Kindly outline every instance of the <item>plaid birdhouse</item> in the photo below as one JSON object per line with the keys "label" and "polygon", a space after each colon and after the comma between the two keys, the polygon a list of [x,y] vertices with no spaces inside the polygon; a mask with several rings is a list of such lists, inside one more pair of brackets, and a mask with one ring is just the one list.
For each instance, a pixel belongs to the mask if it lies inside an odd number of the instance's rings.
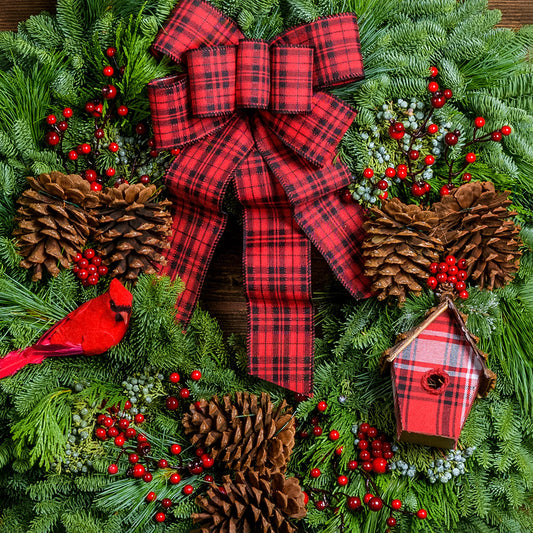
{"label": "plaid birdhouse", "polygon": [[486,356],[478,349],[475,339],[468,331],[461,315],[451,300],[446,299],[416,328],[403,335],[399,343],[385,353],[382,360],[383,369],[390,368],[392,378],[398,440],[425,445],[444,448],[454,448],[476,396],[486,396],[495,385],[496,375],[486,366]]}

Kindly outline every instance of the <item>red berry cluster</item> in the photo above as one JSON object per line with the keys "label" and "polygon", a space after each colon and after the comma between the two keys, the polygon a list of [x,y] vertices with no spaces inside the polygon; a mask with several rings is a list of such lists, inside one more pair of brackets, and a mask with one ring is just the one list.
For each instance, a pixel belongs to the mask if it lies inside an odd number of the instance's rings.
{"label": "red berry cluster", "polygon": [[[178,386],[181,399],[188,399],[190,396],[190,389],[183,385],[178,385],[181,380],[181,376],[176,372],[172,372],[169,377],[169,381],[174,385]],[[166,398],[166,408],[172,411],[176,410],[179,406],[179,399],[175,396],[171,395]],[[193,381],[199,381],[202,376],[201,372],[199,370],[195,370],[191,372],[190,379]]]}
{"label": "red berry cluster", "polygon": [[53,114],[48,115],[46,118],[46,123],[53,128],[47,133],[45,139],[48,145],[55,146],[61,143],[63,139],[64,135],[68,128],[68,119],[73,116],[73,111],[71,108],[65,107],[62,112],[62,114],[65,120],[58,121],[57,117]]}
{"label": "red berry cluster", "polygon": [[101,257],[97,255],[93,249],[89,248],[84,251],[83,254],[77,253],[73,260],[75,264],[72,269],[84,287],[98,284],[100,277],[107,275],[108,269],[104,264],[103,266]]}
{"label": "red berry cluster", "polygon": [[446,284],[452,286],[458,293],[460,298],[466,299],[470,296],[466,288],[466,282],[468,275],[466,271],[466,259],[461,259],[457,260],[453,255],[448,255],[442,263],[431,263],[429,269],[430,273],[435,275],[428,277],[427,284],[431,290],[435,290],[440,286]]}

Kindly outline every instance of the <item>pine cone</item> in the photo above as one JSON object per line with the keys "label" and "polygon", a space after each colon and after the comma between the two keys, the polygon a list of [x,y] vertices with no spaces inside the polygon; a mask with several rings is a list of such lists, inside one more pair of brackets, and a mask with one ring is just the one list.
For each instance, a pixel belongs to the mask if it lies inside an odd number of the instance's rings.
{"label": "pine cone", "polygon": [[266,471],[261,474],[250,469],[245,472],[236,472],[234,481],[230,480],[229,476],[224,477],[224,492],[214,485],[208,489],[205,495],[201,495],[196,498],[196,504],[204,511],[192,515],[194,523],[198,523],[200,527],[196,533],[292,533],[297,529],[288,519],[302,519],[306,514],[304,495],[297,479],[293,477],[289,478],[278,472],[273,473]]}
{"label": "pine cone", "polygon": [[517,213],[507,210],[511,202],[508,191],[496,192],[492,182],[470,182],[456,189],[448,196],[443,197],[440,202],[434,204],[433,208],[439,219],[438,235],[444,243],[450,255],[466,259],[468,275],[482,288],[492,289],[502,287],[512,280],[513,276],[519,269],[520,251],[519,229],[510,218]]}
{"label": "pine cone", "polygon": [[41,280],[45,270],[55,277],[60,273],[59,264],[66,269],[76,254],[82,250],[92,229],[96,226],[95,218],[89,210],[98,204],[98,195],[90,189],[90,184],[79,175],[66,175],[59,172],[52,172],[48,174],[41,174],[37,178],[27,177],[30,186],[18,200],[19,207],[15,219],[18,225],[13,234],[17,239],[23,259],[19,266],[29,269],[33,268],[33,281]]}
{"label": "pine cone", "polygon": [[268,394],[262,393],[260,397],[244,392],[237,392],[233,402],[230,395],[224,396],[221,401],[215,396],[211,401],[201,400],[199,411],[192,403],[189,413],[184,414],[183,423],[186,433],[193,433],[191,440],[193,445],[211,449],[211,455],[230,468],[236,470],[245,470],[251,468],[258,471],[265,469],[285,471],[294,443],[295,427],[291,412],[285,401],[275,409]]}
{"label": "pine cone", "polygon": [[374,216],[367,220],[364,225],[367,235],[362,247],[365,261],[365,273],[372,281],[372,288],[377,294],[378,299],[382,300],[389,296],[398,297],[400,304],[404,302],[408,293],[420,294],[428,276],[429,265],[438,260],[443,248],[441,241],[433,236],[433,232],[439,218],[434,213],[414,204],[404,205],[398,198],[382,201],[381,209],[375,207],[370,211]]}
{"label": "pine cone", "polygon": [[141,273],[148,274],[156,273],[158,264],[163,265],[167,262],[161,252],[170,246],[168,240],[171,230],[172,218],[167,209],[172,202],[165,200],[157,203],[150,200],[156,191],[155,185],[145,186],[141,184],[123,184],[116,188],[107,188],[101,195],[102,207],[99,211],[100,223],[95,239],[104,264],[108,267],[111,275],[122,280],[136,280]]}

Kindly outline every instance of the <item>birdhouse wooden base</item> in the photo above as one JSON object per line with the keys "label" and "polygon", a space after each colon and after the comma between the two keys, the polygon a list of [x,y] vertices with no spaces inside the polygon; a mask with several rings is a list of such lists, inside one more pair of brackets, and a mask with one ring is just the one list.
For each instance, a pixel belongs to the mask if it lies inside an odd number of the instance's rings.
{"label": "birdhouse wooden base", "polygon": [[478,349],[474,339],[467,329],[463,319],[451,300],[445,300],[422,324],[404,336],[404,340],[383,355],[385,366],[390,368],[392,376],[398,439],[402,441],[443,448],[454,448],[477,394],[485,395],[493,388],[496,376],[486,366],[486,356]]}

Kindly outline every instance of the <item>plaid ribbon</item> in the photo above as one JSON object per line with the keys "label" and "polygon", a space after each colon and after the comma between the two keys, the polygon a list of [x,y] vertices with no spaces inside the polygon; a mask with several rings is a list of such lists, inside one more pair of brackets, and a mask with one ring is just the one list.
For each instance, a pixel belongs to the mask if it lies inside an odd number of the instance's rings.
{"label": "plaid ribbon", "polygon": [[335,149],[356,115],[352,107],[319,90],[363,78],[363,68],[355,14],[340,14],[288,30],[271,41],[246,40],[236,24],[213,6],[201,0],[183,0],[154,42],[153,49],[186,66],[188,74],[153,80],[148,87],[156,144],[159,149],[182,148],[166,174],[166,184],[174,200],[175,212],[172,239],[164,274],[181,277],[187,287],[177,301],[177,319],[187,324],[195,305],[213,253],[227,220],[221,202],[230,179],[234,180],[239,200],[244,205],[245,233],[244,259],[249,318],[250,373],[303,394],[312,390],[314,328],[310,286],[310,242],[318,248],[344,286],[356,297],[369,296],[369,283],[363,275],[361,249],[363,213],[358,205],[341,203],[339,192],[350,183],[350,171],[336,158]]}

